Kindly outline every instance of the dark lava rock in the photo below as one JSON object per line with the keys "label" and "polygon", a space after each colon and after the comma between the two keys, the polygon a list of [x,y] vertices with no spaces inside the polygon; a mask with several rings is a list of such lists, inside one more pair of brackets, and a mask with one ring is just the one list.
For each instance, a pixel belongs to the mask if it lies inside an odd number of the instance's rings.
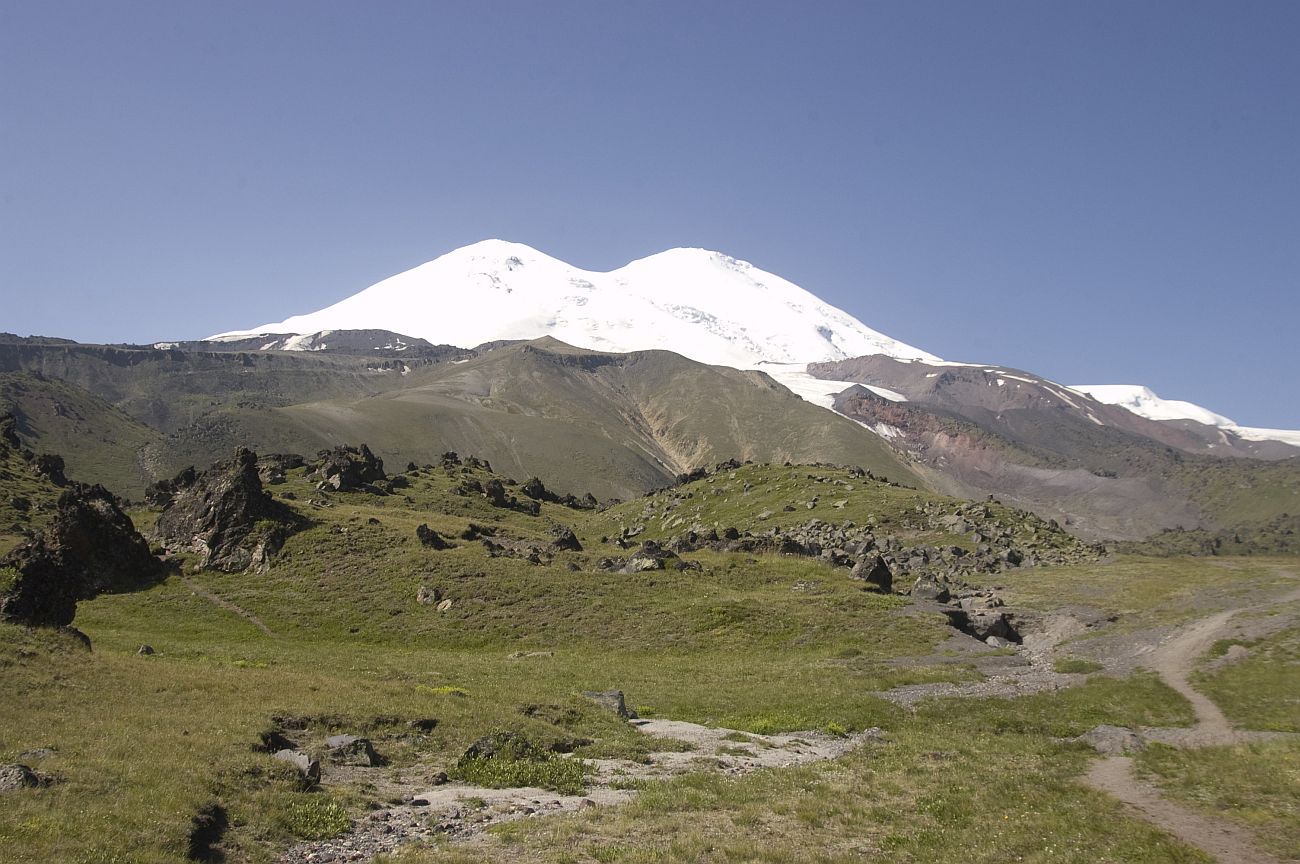
{"label": "dark lava rock", "polygon": [[0,559],[0,618],[32,625],[66,627],[74,619],[77,600],[95,597],[98,593],[133,590],[153,584],[164,576],[164,568],[111,493],[99,486],[78,485],[60,496],[56,515],[50,526]]}
{"label": "dark lava rock", "polygon": [[32,467],[37,475],[46,479],[55,485],[61,487],[69,484],[64,474],[65,466],[62,456],[53,454],[42,454],[35,457],[32,462]]}
{"label": "dark lava rock", "polygon": [[881,555],[877,554],[860,559],[853,567],[850,574],[851,578],[862,580],[881,591],[887,593],[891,591],[893,579],[892,573]]}
{"label": "dark lava rock", "polygon": [[230,462],[218,463],[200,475],[188,469],[169,482],[169,502],[155,524],[154,537],[172,552],[197,552],[202,566],[227,572],[241,571],[255,565],[265,566],[287,536],[305,526],[305,521],[284,504],[275,500],[263,490],[257,466],[257,455],[241,447]]}
{"label": "dark lava rock", "polygon": [[370,451],[367,445],[363,444],[356,448],[344,446],[327,451],[321,451],[319,455],[320,464],[315,472],[324,484],[337,491],[350,491],[367,489],[374,484],[387,479],[383,466],[383,462]]}
{"label": "dark lava rock", "polygon": [[443,550],[454,548],[454,544],[449,542],[426,524],[420,524],[416,530],[416,535],[421,544],[426,547],[436,550]]}
{"label": "dark lava rock", "polygon": [[911,595],[914,600],[929,600],[945,604],[950,598],[949,590],[944,584],[932,576],[926,575],[918,578],[912,587]]}
{"label": "dark lava rock", "polygon": [[522,501],[507,493],[504,485],[500,479],[494,478],[483,484],[483,494],[492,506],[505,509],[509,509],[535,516],[540,514],[540,504],[536,501],[531,499]]}
{"label": "dark lava rock", "polygon": [[551,544],[552,551],[582,551],[582,547],[580,542],[571,528],[561,525],[557,525],[552,531],[554,538]]}
{"label": "dark lava rock", "polygon": [[15,763],[11,764],[0,765],[0,793],[6,793],[18,791],[27,788],[35,788],[47,785],[49,782],[47,778],[33,771],[25,765]]}

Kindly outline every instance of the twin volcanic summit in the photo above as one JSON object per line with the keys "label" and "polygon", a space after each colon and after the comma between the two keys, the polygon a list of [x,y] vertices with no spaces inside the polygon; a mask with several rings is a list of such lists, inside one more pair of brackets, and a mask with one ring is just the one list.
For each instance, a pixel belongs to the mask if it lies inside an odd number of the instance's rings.
{"label": "twin volcanic summit", "polygon": [[998,497],[1091,538],[1141,539],[1166,529],[1218,531],[1259,524],[1300,511],[1300,432],[1245,428],[1199,406],[1162,400],[1143,387],[1062,385],[1021,369],[948,361],[882,334],[785,279],[720,253],[676,248],[604,273],[579,269],[521,244],[489,240],[451,252],[318,311],[203,339],[132,346],[85,346],[59,339],[0,336],[0,409],[14,413],[27,447],[65,455],[71,474],[132,495],[188,466],[210,464],[245,446],[262,453],[312,453],[344,443],[367,443],[377,456],[397,464],[435,462],[447,450],[484,458],[509,477],[541,477],[561,494],[593,494],[602,501],[636,497],[702,467],[729,460],[858,465],[901,484],[968,498]]}
{"label": "twin volcanic summit", "polygon": [[[472,346],[508,340],[529,340],[547,336],[576,347],[615,353],[665,349],[703,363],[764,371],[820,404],[832,405],[831,386],[809,382],[804,366],[874,355],[936,367],[986,368],[980,364],[953,363],[882,334],[789,281],[724,254],[696,248],[677,248],[633,262],[609,273],[581,270],[522,244],[489,239],[451,252],[423,265],[391,277],[324,309],[246,330],[214,335],[209,342],[242,342],[263,338],[267,350],[318,350],[330,347],[330,336],[340,331],[371,330],[398,332],[437,344]],[[1159,421],[1192,421],[1250,441],[1281,441],[1300,448],[1300,432],[1246,428],[1225,417],[1188,402],[1165,400],[1141,385],[1054,385],[1059,400],[1076,407],[1091,400],[1121,406],[1140,416]],[[897,401],[907,401],[883,385],[863,383],[878,394]],[[1051,384],[1040,378],[1008,377],[1018,383]]]}

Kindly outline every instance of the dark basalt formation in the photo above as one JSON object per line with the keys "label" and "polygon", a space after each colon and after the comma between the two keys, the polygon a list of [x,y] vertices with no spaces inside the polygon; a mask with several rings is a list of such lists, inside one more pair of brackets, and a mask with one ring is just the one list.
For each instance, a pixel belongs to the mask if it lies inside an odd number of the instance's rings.
{"label": "dark basalt formation", "polygon": [[375,456],[366,444],[357,447],[343,446],[318,453],[319,464],[314,472],[325,486],[337,491],[376,491],[375,484],[385,481],[387,477],[384,471],[382,459]]}
{"label": "dark basalt formation", "polygon": [[111,493],[99,486],[78,485],[61,495],[56,516],[48,528],[0,559],[0,618],[27,624],[62,627],[72,623],[78,600],[92,598],[99,593],[133,590],[153,584],[163,576],[163,564],[150,553],[149,547]]}
{"label": "dark basalt formation", "polygon": [[152,486],[148,497],[153,501],[167,500],[166,505],[155,526],[154,537],[171,551],[198,553],[201,566],[228,572],[242,571],[252,566],[264,566],[288,535],[305,526],[305,521],[285,505],[274,500],[262,487],[256,454],[242,447],[231,462],[219,463],[200,474],[188,468],[172,480]]}

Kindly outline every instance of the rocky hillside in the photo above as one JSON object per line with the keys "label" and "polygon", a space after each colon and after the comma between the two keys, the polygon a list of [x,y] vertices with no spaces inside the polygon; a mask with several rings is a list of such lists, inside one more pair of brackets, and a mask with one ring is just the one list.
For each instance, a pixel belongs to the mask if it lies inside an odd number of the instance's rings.
{"label": "rocky hillside", "polygon": [[1056,385],[1015,375],[1005,369],[971,367],[940,368],[921,363],[899,364],[887,358],[862,358],[832,367],[817,366],[819,372],[898,386],[909,401],[888,400],[860,386],[836,396],[836,409],[872,428],[917,465],[934,487],[966,498],[993,494],[1066,525],[1084,536],[1137,539],[1168,528],[1205,526],[1217,528],[1300,509],[1300,458],[1250,458],[1276,454],[1267,443],[1237,440],[1236,455],[1215,456],[1210,443],[1180,427],[1141,418],[1115,406],[1104,405]]}
{"label": "rocky hillside", "polygon": [[[347,441],[366,440],[382,459],[430,462],[446,451],[475,452],[515,476],[544,475],[562,493],[592,492],[602,499],[635,496],[669,481],[675,474],[730,457],[862,464],[913,483],[920,480],[881,440],[854,423],[799,400],[762,373],[708,366],[665,352],[610,354],[577,350],[551,340],[490,346],[463,354],[386,359],[329,350],[240,352],[33,343],[27,340],[0,344],[1,381],[24,425],[20,431],[34,447],[57,441],[83,477],[111,482],[125,494],[140,495],[146,483],[170,477],[187,466],[208,464],[245,445],[259,452],[311,453]],[[103,428],[98,435],[83,436],[87,422]]]}

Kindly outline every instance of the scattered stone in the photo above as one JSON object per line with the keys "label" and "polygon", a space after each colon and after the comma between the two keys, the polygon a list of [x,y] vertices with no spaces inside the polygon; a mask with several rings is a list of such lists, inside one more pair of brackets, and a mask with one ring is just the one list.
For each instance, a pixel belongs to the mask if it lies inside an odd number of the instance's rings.
{"label": "scattered stone", "polygon": [[452,599],[444,599],[436,605],[436,611],[441,612],[447,612],[452,606]]}
{"label": "scattered stone", "polygon": [[1007,639],[999,636],[989,636],[984,640],[986,644],[993,648],[999,649],[1012,647],[1016,644]]}
{"label": "scattered stone", "polygon": [[421,605],[433,605],[441,603],[443,599],[441,588],[422,585],[417,589],[416,600]]}
{"label": "scattered stone", "polygon": [[136,654],[143,656],[150,656],[156,653],[154,648],[147,644],[141,644],[137,650]]}
{"label": "scattered stone", "polygon": [[861,559],[854,565],[849,577],[861,580],[883,592],[888,593],[892,590],[893,576],[882,555],[876,554]]}
{"label": "scattered stone", "polygon": [[911,595],[914,600],[921,600],[945,603],[951,598],[948,588],[932,576],[926,575],[918,578],[912,586]]}

